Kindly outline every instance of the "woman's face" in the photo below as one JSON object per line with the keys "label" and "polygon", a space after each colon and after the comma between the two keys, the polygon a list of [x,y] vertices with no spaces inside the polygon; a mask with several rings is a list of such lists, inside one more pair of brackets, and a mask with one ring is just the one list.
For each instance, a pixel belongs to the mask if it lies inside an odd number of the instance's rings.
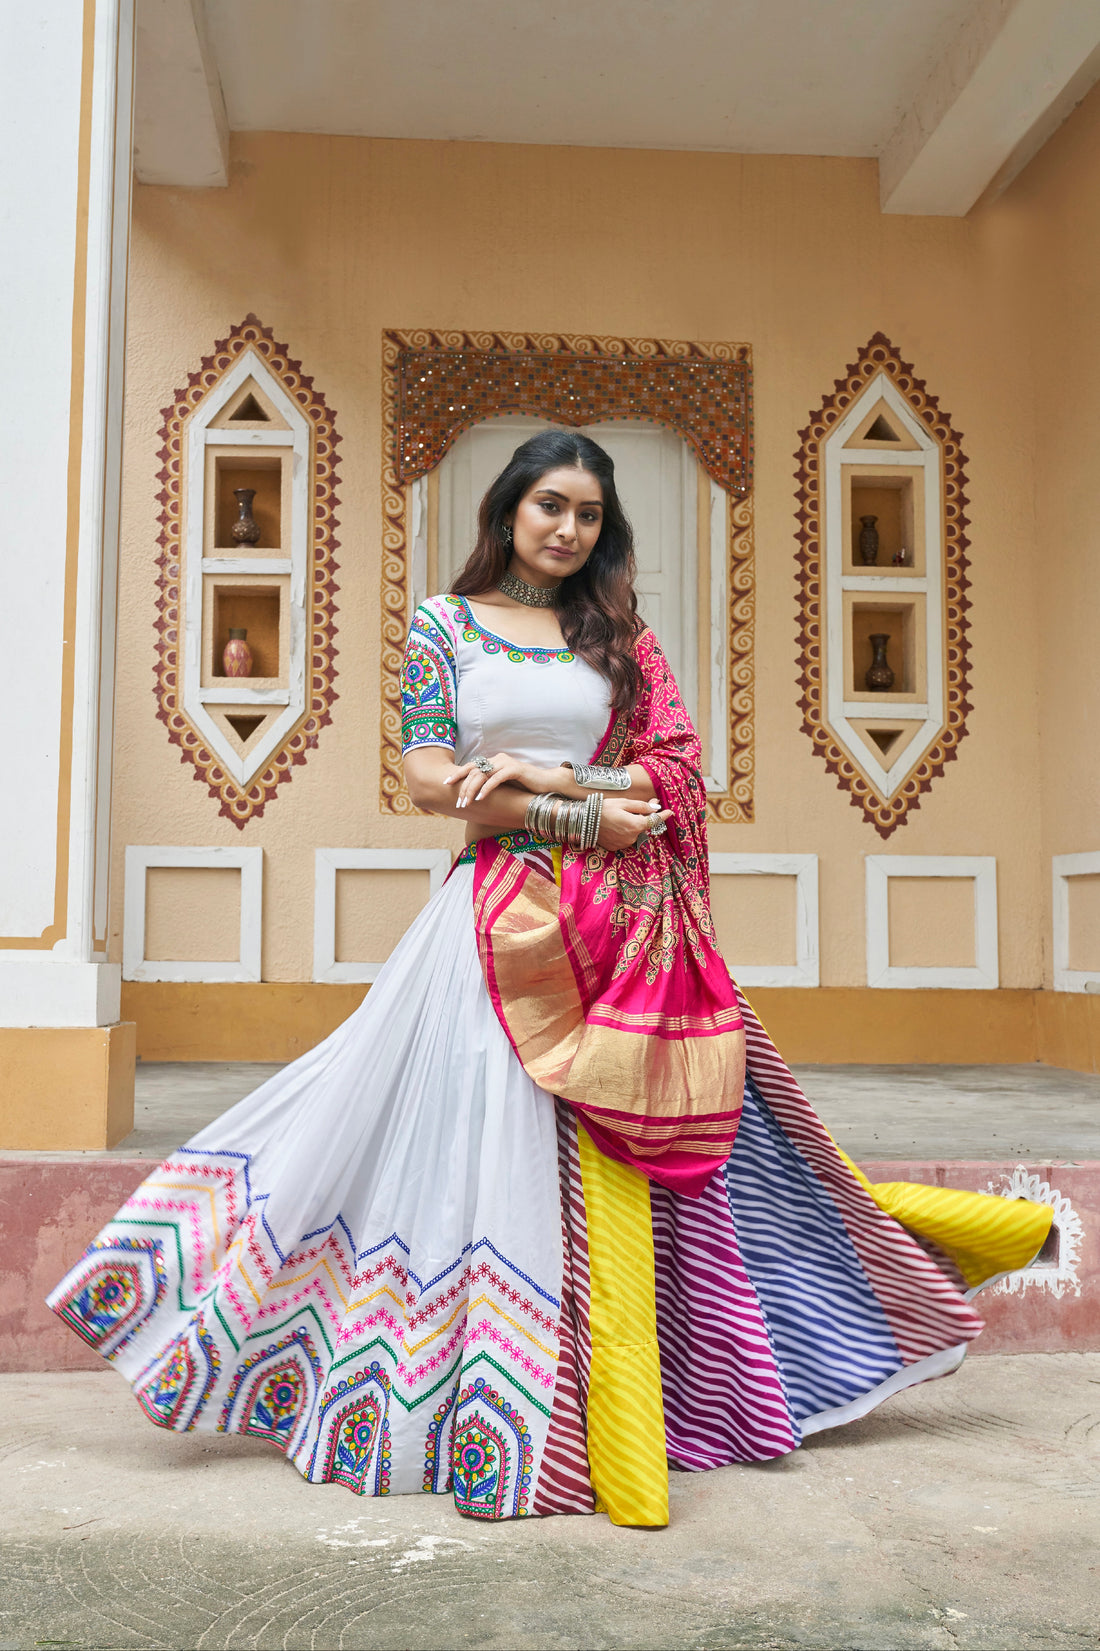
{"label": "woman's face", "polygon": [[577,467],[564,467],[547,472],[520,500],[512,520],[514,561],[512,570],[532,584],[548,586],[578,571],[587,561],[599,537],[603,519],[602,486],[595,476]]}

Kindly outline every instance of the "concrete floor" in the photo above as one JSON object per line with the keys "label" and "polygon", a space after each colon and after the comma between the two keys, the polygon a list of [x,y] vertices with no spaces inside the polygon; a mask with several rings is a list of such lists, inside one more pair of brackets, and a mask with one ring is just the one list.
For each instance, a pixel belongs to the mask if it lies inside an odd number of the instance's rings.
{"label": "concrete floor", "polygon": [[799,1453],[775,1463],[672,1476],[672,1525],[663,1533],[615,1529],[600,1515],[487,1526],[459,1518],[446,1498],[359,1499],[339,1486],[311,1486],[263,1442],[160,1432],[146,1422],[115,1373],[0,1377],[0,1459],[5,1490],[0,1507],[0,1651],[54,1646],[278,1651],[448,1651],[452,1648],[597,1648],[905,1651],[938,1647],[1008,1651],[1100,1646],[1100,1355],[1061,1354],[969,1360],[957,1375],[898,1396],[862,1422],[812,1438]]}
{"label": "concrete floor", "polygon": [[[794,1070],[828,1128],[857,1162],[905,1159],[1077,1162],[1100,1159],[1100,1077],[1036,1065],[1018,1066],[804,1066]],[[144,1063],[137,1068],[135,1130],[111,1155],[160,1160],[280,1068],[267,1063]],[[80,1154],[31,1155],[70,1158]]]}

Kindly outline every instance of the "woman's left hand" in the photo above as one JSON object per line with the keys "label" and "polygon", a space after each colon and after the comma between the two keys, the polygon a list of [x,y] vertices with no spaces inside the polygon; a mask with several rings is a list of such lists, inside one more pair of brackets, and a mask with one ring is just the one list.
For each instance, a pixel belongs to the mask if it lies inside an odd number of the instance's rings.
{"label": "woman's left hand", "polygon": [[547,772],[506,753],[498,753],[491,758],[492,772],[488,774],[471,762],[459,766],[443,783],[459,788],[455,806],[461,809],[467,807],[471,801],[482,800],[500,785],[510,785],[536,794],[541,790],[553,789],[547,782]]}

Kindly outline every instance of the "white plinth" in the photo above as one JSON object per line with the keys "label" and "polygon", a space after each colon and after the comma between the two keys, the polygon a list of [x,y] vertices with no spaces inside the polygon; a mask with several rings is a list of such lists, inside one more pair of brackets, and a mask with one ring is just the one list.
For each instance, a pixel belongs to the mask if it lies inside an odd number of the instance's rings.
{"label": "white plinth", "polygon": [[0,961],[0,1027],[89,1027],[113,1025],[120,1020],[121,966],[117,964],[73,962],[52,959],[33,962],[5,959]]}

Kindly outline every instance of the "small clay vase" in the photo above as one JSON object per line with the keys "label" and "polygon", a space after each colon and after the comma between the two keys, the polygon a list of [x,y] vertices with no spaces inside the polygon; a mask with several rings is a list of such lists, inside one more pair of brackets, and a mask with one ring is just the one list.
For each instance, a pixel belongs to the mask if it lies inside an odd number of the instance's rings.
{"label": "small clay vase", "polygon": [[252,503],[255,496],[255,490],[246,488],[233,489],[239,512],[238,519],[232,524],[231,533],[234,540],[240,544],[257,545],[261,530],[252,513]]}
{"label": "small clay vase", "polygon": [[869,636],[873,652],[872,662],[865,675],[865,684],[868,691],[885,692],[893,688],[895,681],[895,674],[887,660],[887,648],[890,638],[887,633],[876,633]]}
{"label": "small clay vase", "polygon": [[859,536],[859,551],[862,564],[866,566],[876,565],[880,540],[876,524],[878,518],[874,515],[864,515],[860,517],[861,529]]}
{"label": "small clay vase", "polygon": [[250,677],[254,660],[247,642],[247,629],[230,629],[229,633],[229,640],[224,649],[222,658],[223,666],[223,674],[227,677]]}

